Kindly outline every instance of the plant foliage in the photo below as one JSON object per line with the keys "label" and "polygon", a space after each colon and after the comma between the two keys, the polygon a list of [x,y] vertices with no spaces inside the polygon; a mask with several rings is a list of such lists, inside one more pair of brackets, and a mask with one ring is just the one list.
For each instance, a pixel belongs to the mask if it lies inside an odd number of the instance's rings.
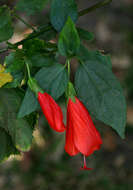
{"label": "plant foliage", "polygon": [[[112,71],[112,66],[110,56],[101,54],[99,51],[89,50],[85,47],[84,42],[91,43],[94,38],[94,34],[90,31],[77,27],[77,23],[79,16],[92,10],[91,8],[78,12],[77,0],[54,0],[50,1],[46,0],[18,0],[12,9],[5,5],[0,6],[0,42],[5,42],[6,46],[6,49],[1,49],[0,53],[7,51],[8,53],[1,66],[3,69],[0,76],[0,84],[2,83],[0,91],[0,162],[12,154],[17,154],[21,151],[28,151],[31,147],[33,136],[33,131],[38,118],[39,104],[35,95],[28,86],[28,74],[26,64],[30,70],[30,74],[35,78],[41,89],[51,95],[56,102],[62,97],[66,101],[68,83],[70,82],[70,68],[68,63],[73,64],[73,59],[78,65],[77,70],[73,73],[74,85],[77,97],[82,101],[89,112],[96,119],[101,121],[111,127],[123,138],[125,129],[126,119],[126,104],[122,89],[118,81]],[[47,2],[50,6],[49,15],[49,21],[47,24],[39,26],[35,28],[20,17],[19,12],[25,13],[28,15],[35,15],[38,13],[44,14],[45,19],[45,11],[44,9]],[[14,44],[8,41],[12,37],[14,32],[13,27],[15,18],[21,21],[34,31],[28,35],[22,40]],[[7,76],[7,72],[12,78],[5,81],[2,77]],[[93,6],[93,10],[101,5],[105,5],[107,2]],[[23,47],[20,49],[19,45]]]}

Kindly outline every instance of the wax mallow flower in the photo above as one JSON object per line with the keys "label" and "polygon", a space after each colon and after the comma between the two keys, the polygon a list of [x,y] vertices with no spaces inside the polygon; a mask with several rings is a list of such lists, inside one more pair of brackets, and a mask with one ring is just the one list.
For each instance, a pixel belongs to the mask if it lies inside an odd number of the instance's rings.
{"label": "wax mallow flower", "polygon": [[89,156],[90,155],[96,150],[100,149],[100,145],[102,144],[102,141],[99,133],[95,127],[91,118],[87,110],[81,101],[75,96],[76,97],[70,97],[68,98],[67,113],[67,117],[66,136],[65,151],[71,156],[75,156],[76,154],[81,153],[84,155],[84,166],[80,169],[88,170],[92,168],[87,168],[86,163],[85,156]]}
{"label": "wax mallow flower", "polygon": [[44,92],[43,91],[40,87],[37,82],[34,78],[29,77],[28,84],[28,85],[30,88],[35,94],[37,98],[41,108],[51,128],[57,132],[62,132],[66,129],[64,124],[63,121],[63,115],[62,111],[60,107],[55,101],[48,93]]}
{"label": "wax mallow flower", "polygon": [[52,129],[53,129],[57,132],[62,132],[66,129],[65,128],[63,121],[63,116],[61,108],[59,106],[49,94],[45,92],[44,93],[38,92],[38,100],[39,102],[46,119],[47,119],[48,122]]}

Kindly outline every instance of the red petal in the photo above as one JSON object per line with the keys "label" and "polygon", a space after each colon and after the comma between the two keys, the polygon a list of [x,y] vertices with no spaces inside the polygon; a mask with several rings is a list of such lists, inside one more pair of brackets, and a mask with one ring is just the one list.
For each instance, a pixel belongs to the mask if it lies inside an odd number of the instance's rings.
{"label": "red petal", "polygon": [[96,129],[88,112],[84,105],[75,97],[76,102],[73,102],[70,98],[70,108],[71,120],[73,124],[73,133],[74,143],[76,147],[82,154],[87,156],[93,153],[94,151],[99,149],[101,144],[102,144],[102,141],[99,133]]}
{"label": "red petal", "polygon": [[72,124],[71,117],[69,109],[69,104],[68,102],[67,113],[67,121],[66,134],[66,138],[65,151],[71,156],[73,156],[77,154],[78,152],[79,154],[79,152],[75,146],[73,136],[73,129]]}
{"label": "red petal", "polygon": [[63,115],[61,109],[51,96],[45,92],[45,93],[42,94],[40,91],[38,94],[38,100],[39,102],[43,112],[48,122],[51,127],[52,128],[56,131],[59,132],[63,132],[65,130],[65,126],[63,122]]}

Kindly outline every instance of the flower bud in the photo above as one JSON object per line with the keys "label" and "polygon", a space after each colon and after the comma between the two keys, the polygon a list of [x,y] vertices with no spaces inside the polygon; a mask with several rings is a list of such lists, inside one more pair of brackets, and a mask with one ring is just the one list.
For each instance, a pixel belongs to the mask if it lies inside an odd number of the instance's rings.
{"label": "flower bud", "polygon": [[38,92],[38,100],[42,109],[43,112],[51,128],[57,132],[62,132],[66,130],[65,126],[63,122],[63,116],[61,108],[59,106],[50,95],[45,92],[45,93]]}

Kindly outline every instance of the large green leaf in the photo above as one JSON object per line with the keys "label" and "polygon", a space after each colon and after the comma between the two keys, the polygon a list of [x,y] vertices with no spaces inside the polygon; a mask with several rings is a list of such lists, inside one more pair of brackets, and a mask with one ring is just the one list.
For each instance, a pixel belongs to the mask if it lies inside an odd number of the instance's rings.
{"label": "large green leaf", "polygon": [[124,137],[125,126],[126,122],[126,106],[125,99],[123,95],[123,92],[119,83],[113,74],[110,68],[103,64],[97,61],[88,60],[80,65],[76,73],[75,82],[77,93],[78,96],[85,105],[90,113],[97,119],[101,121],[115,129],[122,138]]}
{"label": "large green leaf", "polygon": [[4,6],[2,7],[0,7],[0,42],[6,41],[7,40],[11,38],[13,34],[12,19],[10,13],[10,9],[9,11],[8,7]]}
{"label": "large green leaf", "polygon": [[61,30],[63,27],[69,15],[73,21],[73,22],[77,22],[76,21],[78,17],[77,6],[75,2],[75,0],[53,0],[51,6],[51,11],[50,16],[51,22],[54,27],[57,31],[61,31]]}
{"label": "large green leaf", "polygon": [[1,98],[0,107],[0,127],[2,128],[11,136],[12,140],[13,143],[16,148],[22,151],[28,151],[31,145],[32,141],[32,130],[27,119],[19,119],[17,118],[17,114],[21,101],[21,94],[19,90],[7,89],[0,89],[0,100]]}
{"label": "large green leaf", "polygon": [[29,1],[25,0],[20,0],[18,1],[16,6],[17,10],[26,12],[28,15],[34,15],[34,14],[39,12],[43,10],[44,7],[48,1],[49,0],[27,0]]}
{"label": "large green leaf", "polygon": [[98,50],[96,51],[88,51],[88,49],[84,46],[81,44],[79,50],[77,54],[78,59],[84,62],[89,60],[90,61],[96,61],[110,68],[111,69],[112,69],[112,65],[111,60],[109,55],[105,55],[101,54]]}
{"label": "large green leaf", "polygon": [[16,113],[14,117],[13,116],[9,116],[10,118],[10,120],[8,124],[8,130],[12,138],[13,142],[18,150],[23,151],[29,151],[30,147],[31,147],[32,139],[32,130],[28,122],[27,121],[27,120],[20,118],[16,118]]}
{"label": "large green leaf", "polygon": [[57,64],[50,67],[44,68],[43,68],[37,73],[35,77],[37,80],[42,89],[46,90],[54,99],[58,99],[64,92],[67,86],[68,81],[68,77],[65,66],[64,66],[60,64]]}
{"label": "large green leaf", "polygon": [[18,154],[18,152],[16,148],[14,146],[12,140],[10,136],[4,129],[0,128],[0,162],[7,158],[11,155]]}
{"label": "large green leaf", "polygon": [[[35,78],[42,89],[47,92],[56,100],[63,94],[67,87],[68,79],[68,78],[65,66],[64,66],[60,64],[56,64],[50,67],[45,67],[39,70],[35,76]],[[28,88],[19,111],[18,116],[20,118],[25,116],[36,110],[37,110],[38,106],[37,98],[35,96],[32,91]]]}
{"label": "large green leaf", "polygon": [[61,55],[68,57],[72,57],[72,56],[76,55],[79,50],[80,46],[80,39],[77,31],[75,27],[75,25],[71,19],[72,18],[68,17],[67,21],[61,32],[59,36],[58,47],[58,49]]}

